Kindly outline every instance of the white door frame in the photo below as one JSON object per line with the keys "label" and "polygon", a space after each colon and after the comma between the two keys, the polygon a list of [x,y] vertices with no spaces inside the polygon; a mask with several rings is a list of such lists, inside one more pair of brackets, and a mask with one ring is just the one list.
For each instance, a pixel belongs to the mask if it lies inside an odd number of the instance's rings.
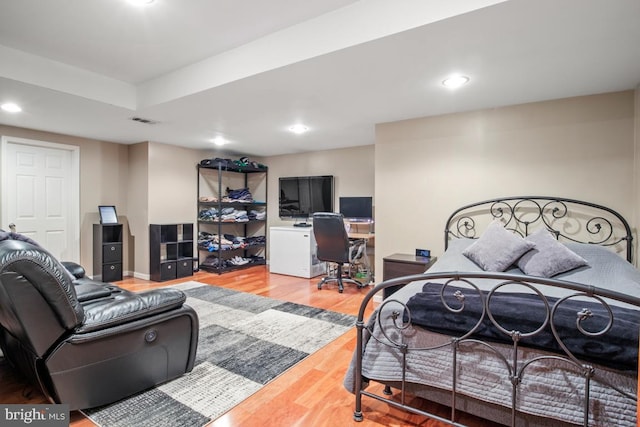
{"label": "white door frame", "polygon": [[80,147],[78,146],[29,139],[9,136],[2,136],[0,140],[0,163],[1,167],[0,182],[1,205],[0,214],[0,228],[6,227],[10,220],[8,217],[8,196],[5,187],[8,180],[7,171],[7,147],[9,143],[42,147],[70,151],[71,155],[71,190],[70,201],[71,205],[70,209],[69,240],[70,244],[69,251],[70,256],[65,260],[79,262],[80,246],[80,187],[79,183],[80,159]]}

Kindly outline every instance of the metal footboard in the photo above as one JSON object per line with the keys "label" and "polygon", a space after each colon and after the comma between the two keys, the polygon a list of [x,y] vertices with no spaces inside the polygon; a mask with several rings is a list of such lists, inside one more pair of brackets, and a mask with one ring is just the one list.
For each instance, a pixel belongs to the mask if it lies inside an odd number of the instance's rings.
{"label": "metal footboard", "polygon": [[[460,370],[462,354],[484,352],[496,358],[510,389],[510,401],[498,403],[510,410],[510,425],[515,426],[518,417],[531,416],[518,407],[520,387],[523,379],[543,382],[536,371],[552,369],[581,376],[581,385],[567,392],[580,394],[582,421],[574,424],[589,426],[593,416],[594,383],[600,391],[604,388],[635,408],[637,391],[616,385],[600,374],[602,370],[608,370],[575,354],[573,347],[567,343],[569,337],[582,336],[598,341],[620,321],[619,303],[627,304],[628,309],[640,308],[640,298],[605,289],[565,281],[502,273],[475,272],[471,273],[456,272],[415,275],[386,281],[376,286],[363,299],[357,319],[357,345],[354,360],[355,421],[363,421],[362,398],[366,397],[385,402],[395,407],[459,427],[458,401],[463,395],[458,385],[465,374]],[[411,338],[420,327],[413,326],[412,314],[406,301],[401,301],[391,296],[382,302],[369,319],[365,319],[365,311],[375,295],[381,295],[384,289],[417,281],[440,287],[435,303],[442,308],[448,317],[458,316],[468,309],[467,302],[472,294],[480,304],[477,320],[464,330],[446,334],[451,337],[447,342],[424,346],[417,345]],[[448,388],[450,396],[450,416],[446,418],[408,404],[409,389],[414,390],[416,385],[412,379],[415,374],[410,358],[420,352],[435,352],[443,349],[448,351],[452,376]],[[396,355],[399,361],[397,379],[392,382],[399,391],[399,401],[365,390],[366,383],[371,380],[363,376],[363,356],[371,339]],[[543,312],[539,325],[531,330],[505,328],[494,302],[512,290],[527,294],[538,302]],[[531,358],[531,352],[523,352],[523,340],[537,337],[544,333],[551,336],[557,345],[554,352],[540,351]],[[575,312],[574,330],[568,335],[565,329],[561,333],[557,313],[576,303],[585,307]],[[499,343],[490,338],[478,338],[479,331],[486,329],[489,324],[493,334],[501,335],[505,342]],[[569,291],[567,296],[550,299],[547,295],[550,288],[562,288]],[[484,291],[476,284],[491,279],[491,286]],[[637,347],[636,343],[635,363],[637,376]],[[627,371],[623,374],[630,378],[634,375]],[[599,307],[596,315],[591,306]],[[599,327],[593,329],[597,317]]]}

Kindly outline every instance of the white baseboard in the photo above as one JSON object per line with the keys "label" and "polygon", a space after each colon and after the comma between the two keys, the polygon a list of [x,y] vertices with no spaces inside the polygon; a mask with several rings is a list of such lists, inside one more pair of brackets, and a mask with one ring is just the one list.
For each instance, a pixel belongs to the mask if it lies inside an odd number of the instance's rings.
{"label": "white baseboard", "polygon": [[136,272],[130,273],[132,272],[127,272],[128,274],[126,275],[132,276],[135,278],[141,279],[144,280],[150,280],[150,274],[145,274]]}

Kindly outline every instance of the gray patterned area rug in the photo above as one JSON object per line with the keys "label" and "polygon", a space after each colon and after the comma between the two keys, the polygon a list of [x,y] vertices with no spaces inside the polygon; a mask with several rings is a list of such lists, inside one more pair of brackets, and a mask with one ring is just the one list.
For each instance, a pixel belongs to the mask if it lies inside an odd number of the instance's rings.
{"label": "gray patterned area rug", "polygon": [[194,282],[187,282],[173,287],[181,289],[188,295],[187,303],[198,312],[200,326],[198,347],[193,371],[175,380],[107,406],[83,411],[94,423],[104,427],[148,427],[202,426],[221,415],[254,393],[270,381],[309,355],[345,333],[355,325],[355,317],[348,315]]}

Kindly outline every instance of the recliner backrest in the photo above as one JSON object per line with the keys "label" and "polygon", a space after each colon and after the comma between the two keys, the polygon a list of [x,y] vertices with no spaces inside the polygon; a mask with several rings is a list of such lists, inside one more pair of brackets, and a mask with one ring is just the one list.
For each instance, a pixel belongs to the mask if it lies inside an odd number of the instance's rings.
{"label": "recliner backrest", "polygon": [[343,215],[339,213],[321,212],[313,213],[313,231],[317,246],[317,258],[323,261],[343,263],[349,262],[349,241],[344,222]]}
{"label": "recliner backrest", "polygon": [[6,331],[17,339],[27,348],[40,358],[60,337],[83,323],[84,319],[84,310],[78,301],[70,275],[60,263],[44,249],[23,241],[13,240],[0,241],[0,324]]}

